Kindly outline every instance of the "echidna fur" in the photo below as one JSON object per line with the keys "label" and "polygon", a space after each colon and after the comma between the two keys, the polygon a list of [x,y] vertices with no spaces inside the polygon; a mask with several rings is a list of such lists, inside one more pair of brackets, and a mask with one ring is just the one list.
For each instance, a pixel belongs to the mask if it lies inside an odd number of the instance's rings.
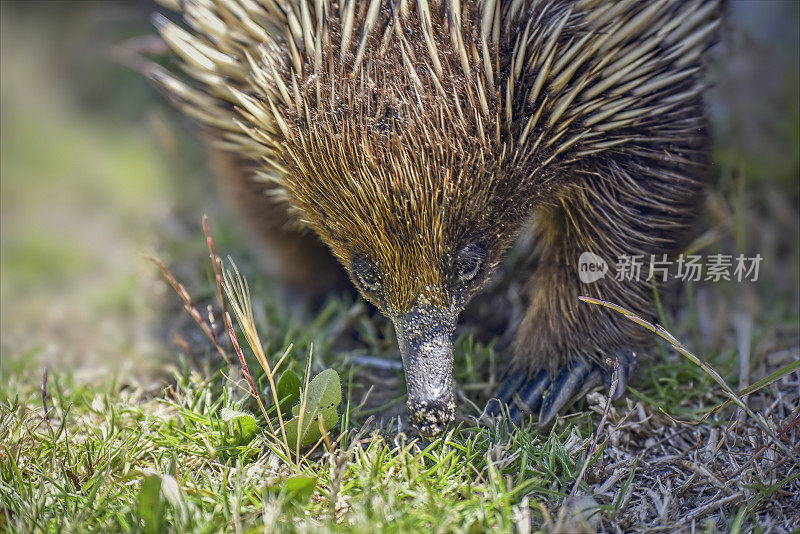
{"label": "echidna fur", "polygon": [[[266,196],[264,209],[314,231],[349,272],[359,290],[395,321],[406,367],[412,418],[424,426],[425,408],[413,418],[420,401],[438,406],[429,434],[438,432],[452,415],[452,333],[459,312],[490,275],[508,247],[535,214],[545,252],[530,282],[530,305],[516,336],[513,361],[521,371],[556,370],[579,358],[598,361],[622,347],[637,348],[645,345],[640,329],[576,299],[581,294],[614,302],[645,316],[652,315],[652,281],[620,281],[610,276],[589,285],[578,281],[578,257],[585,250],[613,260],[622,255],[670,255],[678,252],[702,200],[707,138],[702,102],[704,57],[721,20],[716,0],[510,0],[261,0],[170,0],[162,2],[182,14],[182,26],[158,14],[154,20],[162,37],[181,59],[182,76],[154,68],[152,78],[189,114],[205,126],[217,149],[247,163],[247,179]],[[466,261],[478,266],[466,282],[457,272]],[[478,259],[459,259],[468,248],[480,251]],[[434,395],[425,381],[439,384]]]}

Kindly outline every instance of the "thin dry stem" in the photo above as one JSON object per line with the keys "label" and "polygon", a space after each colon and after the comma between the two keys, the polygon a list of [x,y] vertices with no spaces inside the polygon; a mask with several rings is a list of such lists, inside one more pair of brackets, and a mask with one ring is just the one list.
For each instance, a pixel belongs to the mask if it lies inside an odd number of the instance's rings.
{"label": "thin dry stem", "polygon": [[227,314],[227,306],[222,283],[223,284],[221,268],[221,260],[217,254],[213,239],[210,232],[208,215],[204,215],[202,221],[202,225],[210,255],[217,285],[217,291],[221,309],[222,309],[223,315]]}
{"label": "thin dry stem", "polygon": [[800,460],[791,448],[787,447],[773,431],[763,418],[753,412],[744,401],[727,383],[716,371],[687,349],[670,333],[658,324],[652,324],[628,310],[618,305],[602,300],[584,296],[579,296],[580,301],[603,306],[619,312],[626,318],[644,327],[653,332],[670,343],[675,350],[697,365],[721,386],[726,396],[748,414],[782,451],[788,455],[800,465]]}
{"label": "thin dry stem", "polygon": [[232,344],[239,358],[243,373],[249,384],[257,401],[267,423],[270,428],[270,431],[274,432],[271,421],[261,399],[253,380],[242,351],[235,334],[229,314],[226,313],[225,318],[228,334]]}
{"label": "thin dry stem", "polygon": [[591,461],[601,434],[607,420],[610,409],[611,403],[618,385],[619,379],[619,360],[618,358],[613,361],[612,379],[608,393],[608,398],[605,405],[602,417],[592,442],[581,470],[567,498],[564,502],[563,507],[567,508],[575,495],[578,488],[584,477],[586,471]]}
{"label": "thin dry stem", "polygon": [[225,351],[221,347],[215,334],[211,328],[202,317],[188,292],[183,285],[179,283],[172,273],[160,259],[152,256],[145,256],[145,258],[157,265],[165,278],[184,302],[184,307],[191,316],[210,340],[229,367],[232,363]]}

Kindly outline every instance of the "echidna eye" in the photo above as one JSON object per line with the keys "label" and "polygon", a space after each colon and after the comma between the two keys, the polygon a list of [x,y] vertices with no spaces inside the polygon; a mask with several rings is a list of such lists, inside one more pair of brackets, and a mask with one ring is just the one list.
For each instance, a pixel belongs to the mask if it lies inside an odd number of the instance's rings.
{"label": "echidna eye", "polygon": [[376,268],[370,261],[364,258],[358,258],[352,262],[351,270],[360,284],[369,291],[378,292],[381,288],[381,284],[380,277]]}
{"label": "echidna eye", "polygon": [[486,253],[483,247],[477,244],[470,244],[463,248],[459,253],[456,258],[454,265],[455,274],[459,281],[463,282],[467,282],[474,279],[479,273],[484,263]]}

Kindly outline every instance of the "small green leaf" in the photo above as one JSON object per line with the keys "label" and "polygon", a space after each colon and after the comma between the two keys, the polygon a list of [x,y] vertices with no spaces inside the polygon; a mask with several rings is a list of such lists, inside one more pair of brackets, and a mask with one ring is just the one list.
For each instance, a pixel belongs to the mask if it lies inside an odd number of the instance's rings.
{"label": "small green leaf", "polygon": [[144,522],[143,532],[150,534],[155,534],[162,531],[163,511],[163,501],[161,497],[161,477],[154,474],[145,476],[138,496],[139,506],[139,514]]}
{"label": "small green leaf", "polygon": [[282,493],[284,497],[284,502],[305,505],[310,499],[316,488],[316,478],[298,475],[282,479],[274,484],[267,487],[266,492],[270,495],[276,496]]}
{"label": "small green leaf", "polygon": [[308,385],[307,402],[303,416],[302,429],[298,429],[300,422],[300,405],[294,407],[292,411],[295,417],[286,423],[285,430],[289,447],[297,446],[299,431],[300,437],[300,447],[314,444],[322,435],[319,427],[318,416],[322,417],[322,426],[326,432],[332,429],[338,422],[338,414],[337,409],[342,400],[341,391],[341,383],[338,373],[331,369],[327,369],[318,374]]}
{"label": "small green leaf", "polygon": [[292,370],[285,370],[282,374],[277,384],[276,389],[280,410],[283,417],[288,418],[291,413],[291,408],[300,401],[300,396],[301,382],[298,376]]}
{"label": "small green leaf", "polygon": [[287,498],[298,502],[304,504],[308,502],[313,494],[316,487],[316,479],[311,477],[297,476],[286,479],[285,483],[285,487]]}
{"label": "small green leaf", "polygon": [[242,445],[248,443],[254,439],[259,429],[256,419],[250,413],[223,408],[220,415],[223,420],[228,423],[228,433],[235,445]]}

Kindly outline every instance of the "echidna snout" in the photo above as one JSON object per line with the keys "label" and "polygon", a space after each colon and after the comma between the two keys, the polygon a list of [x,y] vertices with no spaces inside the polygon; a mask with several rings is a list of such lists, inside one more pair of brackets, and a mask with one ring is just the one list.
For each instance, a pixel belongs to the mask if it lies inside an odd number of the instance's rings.
{"label": "echidna snout", "polygon": [[419,430],[421,434],[427,437],[434,437],[442,433],[454,418],[453,375],[454,348],[452,338],[459,311],[447,308],[424,305],[416,305],[406,313],[394,318],[394,322],[405,371],[408,395],[408,404],[410,420]]}
{"label": "echidna snout", "polygon": [[442,434],[450,423],[454,420],[454,410],[455,406],[451,396],[450,401],[442,400],[428,401],[424,400],[420,401],[413,401],[409,400],[408,405],[409,413],[411,421],[423,436],[428,437],[436,437]]}

